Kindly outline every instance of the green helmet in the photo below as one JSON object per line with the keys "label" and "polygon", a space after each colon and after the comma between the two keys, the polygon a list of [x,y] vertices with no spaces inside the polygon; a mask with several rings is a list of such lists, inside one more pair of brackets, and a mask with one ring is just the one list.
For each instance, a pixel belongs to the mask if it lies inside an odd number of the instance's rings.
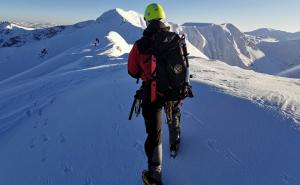
{"label": "green helmet", "polygon": [[144,17],[145,21],[157,20],[164,19],[166,18],[165,13],[163,8],[160,4],[156,3],[152,3],[154,4],[150,4],[146,7]]}

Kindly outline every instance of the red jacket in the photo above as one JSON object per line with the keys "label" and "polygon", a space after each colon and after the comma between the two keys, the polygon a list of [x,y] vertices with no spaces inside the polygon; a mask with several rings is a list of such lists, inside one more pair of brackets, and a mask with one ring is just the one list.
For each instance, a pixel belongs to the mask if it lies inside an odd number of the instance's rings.
{"label": "red jacket", "polygon": [[144,31],[143,33],[143,37],[137,41],[135,43],[132,49],[129,54],[128,63],[128,73],[134,78],[141,78],[147,84],[151,86],[151,102],[155,101],[156,99],[157,94],[156,87],[156,82],[154,79],[155,75],[156,61],[155,57],[151,54],[150,53],[152,41],[152,36],[159,31],[163,30],[165,31],[169,31],[170,27],[169,27],[162,22],[160,21],[151,21],[151,22],[148,26]]}
{"label": "red jacket", "polygon": [[148,38],[143,37],[143,38],[137,41],[134,45],[129,54],[128,61],[128,73],[134,78],[140,78],[145,82],[148,84],[150,83],[151,89],[151,102],[155,101],[156,99],[156,83],[153,78],[155,74],[154,74],[156,66],[156,61],[155,57],[151,54],[148,53],[149,49],[147,45],[147,40]]}

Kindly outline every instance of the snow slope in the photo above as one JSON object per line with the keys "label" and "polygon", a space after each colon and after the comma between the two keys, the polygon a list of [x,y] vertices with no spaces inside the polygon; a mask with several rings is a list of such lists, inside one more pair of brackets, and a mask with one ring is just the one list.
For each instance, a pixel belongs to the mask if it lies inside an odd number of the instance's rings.
{"label": "snow slope", "polygon": [[[127,57],[134,38],[140,36],[142,28],[134,12],[127,13],[119,9],[106,12],[113,15],[110,22],[105,22],[103,17],[69,34],[62,34],[46,40],[48,44],[49,54],[42,62],[13,71],[11,75],[0,82],[0,184],[9,185],[55,184],[72,185],[80,185],[107,184],[111,185],[128,184],[141,184],[140,173],[146,166],[146,160],[143,149],[143,145],[146,135],[142,117],[135,118],[131,121],[127,120],[134,92],[139,87],[127,73]],[[182,147],[178,156],[175,160],[168,158],[168,135],[166,123],[164,124],[163,141],[163,178],[166,185],[205,184],[215,184],[230,185],[234,184],[295,185],[300,184],[299,164],[300,124],[300,80],[262,74],[228,65],[219,61],[198,58],[201,52],[194,48],[190,58],[193,77],[192,82],[195,98],[186,100],[182,108]],[[23,57],[32,57],[34,49],[44,45],[44,40],[13,49],[15,52],[22,53]],[[1,48],[0,52],[7,51],[8,48]],[[101,41],[95,44],[96,36]],[[17,63],[22,67],[26,63]],[[194,46],[188,43],[189,47]],[[130,29],[130,34],[126,34]]]}
{"label": "snow slope", "polygon": [[[0,80],[8,78],[14,75],[32,68],[43,63],[53,60],[56,60],[57,57],[61,57],[61,55],[65,55],[66,51],[77,47],[83,44],[88,44],[93,45],[95,42],[95,38],[100,38],[105,36],[111,31],[116,31],[122,35],[128,35],[128,37],[123,37],[132,43],[134,39],[137,39],[142,32],[142,28],[135,26],[130,23],[122,24],[119,19],[121,19],[121,14],[114,17],[117,20],[106,20],[106,22],[101,21],[101,17],[105,16],[107,14],[103,14],[98,20],[98,22],[94,21],[91,21],[79,23],[72,26],[68,26],[65,31],[50,38],[44,39],[37,42],[28,43],[20,47],[11,47],[1,48],[0,53]],[[48,52],[47,56],[41,57],[41,50],[46,48]],[[117,13],[120,10],[116,9],[108,12],[117,14]],[[133,30],[129,33],[133,34],[131,36],[127,34],[128,30]]]}
{"label": "snow slope", "polygon": [[256,71],[270,74],[295,78],[300,78],[300,40],[289,40],[291,41],[271,42],[262,42],[258,44],[258,47],[265,53],[265,57],[262,58],[254,62],[252,68]]}
{"label": "snow slope", "polygon": [[[96,66],[77,69],[70,67],[56,73],[40,74],[35,78],[21,83],[0,83],[0,95],[5,98],[1,99],[0,118],[1,122],[0,131],[0,183],[9,185],[28,184],[105,184],[116,185],[121,183],[130,184],[141,184],[140,173],[146,166],[146,160],[143,151],[143,144],[145,137],[145,132],[141,117],[132,121],[127,120],[133,94],[137,86],[127,73],[126,58],[112,57],[106,57],[99,60]],[[235,96],[242,96],[248,92],[253,96],[258,95],[260,86],[253,85],[245,88],[245,82],[255,80],[259,81],[265,85],[269,83],[268,78],[275,80],[279,77],[263,75],[256,79],[255,73],[249,71],[252,76],[247,75],[247,71],[226,65],[220,62],[200,61],[193,59],[191,66],[196,79],[193,83],[195,98],[187,101],[182,108],[182,146],[180,154],[175,160],[168,158],[166,125],[164,125],[164,150],[163,177],[166,184],[180,185],[187,184],[298,184],[300,177],[298,166],[300,160],[298,156],[300,136],[299,131],[292,126],[296,124],[292,119],[280,116],[276,111]],[[280,78],[279,84],[292,84],[298,81]],[[230,92],[242,92],[230,95],[222,93],[221,89],[226,89]],[[97,57],[99,53],[95,50],[87,55]],[[232,83],[226,83],[225,79],[232,79]],[[89,58],[84,62],[88,62],[94,58]],[[289,94],[297,96],[296,92]]]}
{"label": "snow slope", "polygon": [[[23,40],[21,45],[18,47],[13,46],[0,48],[0,80],[8,78],[19,73],[27,70],[57,56],[71,48],[85,42],[90,42],[98,36],[101,32],[97,25],[91,24],[88,20],[87,22],[82,22],[66,28],[62,27],[57,27],[39,30],[27,31],[25,35],[18,36]],[[12,33],[15,38],[16,33],[18,35],[18,31],[14,29],[7,35],[10,37]],[[41,56],[41,51],[47,48],[48,54],[44,56]],[[39,34],[39,39],[33,39],[30,37],[34,37],[35,33]]]}
{"label": "snow slope", "polygon": [[292,117],[296,123],[300,124],[300,94],[299,96],[300,88],[300,79],[291,79],[258,73],[251,70],[246,70],[231,66],[219,61],[209,62],[198,59],[191,63],[192,72],[195,78],[195,80],[206,84],[215,86],[225,92],[231,95],[241,97],[261,105],[267,106],[273,109],[279,110],[288,117]]}

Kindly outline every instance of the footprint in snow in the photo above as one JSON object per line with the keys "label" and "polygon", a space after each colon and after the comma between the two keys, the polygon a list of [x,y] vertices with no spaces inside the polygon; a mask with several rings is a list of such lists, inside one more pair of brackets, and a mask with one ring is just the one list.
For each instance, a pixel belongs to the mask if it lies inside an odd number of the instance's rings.
{"label": "footprint in snow", "polygon": [[40,121],[36,121],[34,125],[33,126],[34,129],[38,128],[39,122]]}
{"label": "footprint in snow", "polygon": [[27,117],[31,117],[32,115],[32,111],[31,110],[27,110],[26,113]]}
{"label": "footprint in snow", "polygon": [[144,148],[143,144],[139,141],[135,141],[137,142],[134,144],[135,151],[136,150],[142,155],[144,155]]}
{"label": "footprint in snow", "polygon": [[47,126],[48,124],[48,118],[46,118],[43,123],[44,126]]}
{"label": "footprint in snow", "polygon": [[120,103],[122,104],[119,104],[119,109],[120,111],[124,111],[124,104]]}
{"label": "footprint in snow", "polygon": [[116,127],[115,125],[115,131],[117,136],[121,135],[120,134],[120,124],[116,123],[115,122]]}
{"label": "footprint in snow", "polygon": [[66,138],[65,138],[64,134],[61,133],[59,137],[59,142],[61,143],[65,143],[66,142]]}
{"label": "footprint in snow", "polygon": [[54,97],[50,100],[50,104],[54,104],[56,100],[56,97]]}
{"label": "footprint in snow", "polygon": [[35,101],[33,105],[33,107],[37,107],[38,103],[38,101]]}
{"label": "footprint in snow", "polygon": [[42,185],[51,185],[51,182],[48,178],[45,182],[44,181]]}
{"label": "footprint in snow", "polygon": [[32,143],[28,146],[32,149],[35,148],[35,144],[33,143]]}
{"label": "footprint in snow", "polygon": [[300,180],[297,179],[293,177],[286,173],[283,173],[281,176],[282,181],[286,184],[289,185],[300,185]]}
{"label": "footprint in snow", "polygon": [[44,143],[45,142],[49,141],[49,137],[45,134],[43,134],[41,135],[41,139]]}
{"label": "footprint in snow", "polygon": [[32,149],[36,147],[36,138],[35,137],[31,139],[29,144],[29,148]]}
{"label": "footprint in snow", "polygon": [[91,177],[87,177],[85,183],[85,185],[94,185],[94,184]]}
{"label": "footprint in snow", "polygon": [[63,165],[63,170],[64,174],[68,174],[72,173],[73,169],[72,166],[68,165]]}
{"label": "footprint in snow", "polygon": [[33,95],[31,93],[29,96],[28,94],[28,99],[32,99],[33,97]]}
{"label": "footprint in snow", "polygon": [[38,108],[38,113],[39,117],[41,117],[43,113],[43,109],[41,107],[39,110]]}
{"label": "footprint in snow", "polygon": [[217,141],[213,139],[208,139],[207,141],[207,145],[209,149],[215,152],[219,152],[219,150],[217,146]]}
{"label": "footprint in snow", "polygon": [[47,161],[47,157],[43,157],[41,160],[42,163],[45,163]]}

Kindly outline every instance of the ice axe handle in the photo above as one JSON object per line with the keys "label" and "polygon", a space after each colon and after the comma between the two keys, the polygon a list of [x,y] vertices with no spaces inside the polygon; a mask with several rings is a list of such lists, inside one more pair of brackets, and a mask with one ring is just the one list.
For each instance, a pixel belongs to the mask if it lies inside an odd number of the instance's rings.
{"label": "ice axe handle", "polygon": [[132,118],[133,113],[134,109],[137,99],[138,98],[134,98],[133,105],[132,103],[131,110],[129,116],[129,120],[133,119]]}

